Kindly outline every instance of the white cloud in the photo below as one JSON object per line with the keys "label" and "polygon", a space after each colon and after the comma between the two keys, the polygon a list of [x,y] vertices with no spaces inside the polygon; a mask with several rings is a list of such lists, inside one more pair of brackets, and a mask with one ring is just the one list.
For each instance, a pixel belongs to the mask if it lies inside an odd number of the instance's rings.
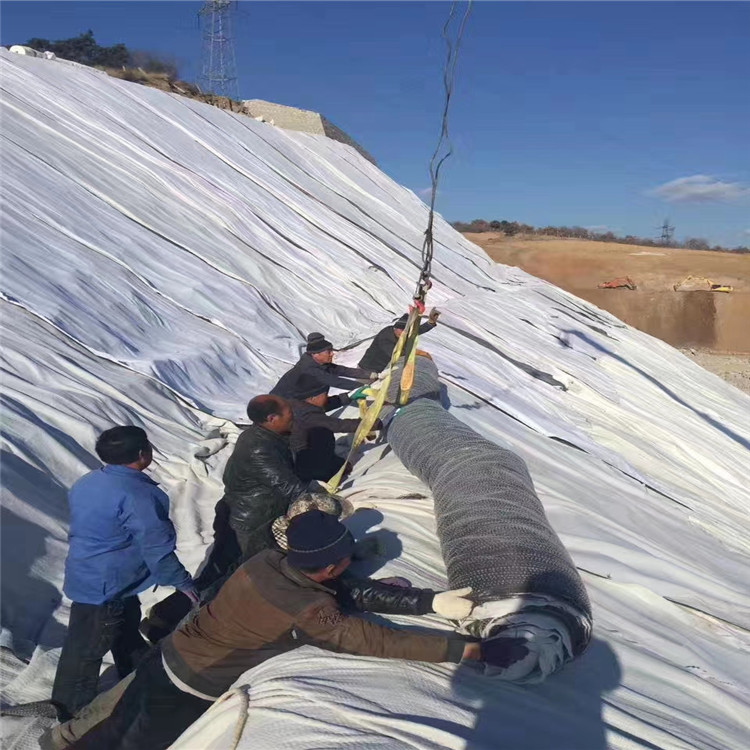
{"label": "white cloud", "polygon": [[697,202],[730,201],[750,195],[750,189],[739,183],[725,182],[709,175],[694,175],[675,179],[648,191],[649,195],[659,197],[670,202]]}

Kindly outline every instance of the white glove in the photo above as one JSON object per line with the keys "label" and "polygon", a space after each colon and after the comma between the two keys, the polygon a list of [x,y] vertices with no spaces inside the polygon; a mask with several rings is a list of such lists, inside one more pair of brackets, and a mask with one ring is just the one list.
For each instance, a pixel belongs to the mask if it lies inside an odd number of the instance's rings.
{"label": "white glove", "polygon": [[446,591],[435,594],[433,600],[432,605],[433,609],[436,613],[449,620],[460,620],[468,617],[474,607],[474,603],[467,597],[472,591],[472,586],[459,589]]}

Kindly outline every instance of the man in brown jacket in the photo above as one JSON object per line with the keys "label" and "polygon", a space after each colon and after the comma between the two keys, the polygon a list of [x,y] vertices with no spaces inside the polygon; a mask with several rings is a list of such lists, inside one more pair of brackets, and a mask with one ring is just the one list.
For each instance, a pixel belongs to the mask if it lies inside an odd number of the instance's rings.
{"label": "man in brown jacket", "polygon": [[212,602],[199,610],[146,657],[110,717],[70,747],[118,750],[158,750],[166,748],[247,670],[274,656],[307,644],[334,651],[372,656],[447,663],[481,658],[482,644],[466,642],[455,637],[421,634],[387,627],[345,614],[344,609],[397,614],[425,614],[433,611],[452,620],[469,616],[473,605],[467,597],[471,589],[441,592],[398,586],[369,580],[341,579],[351,560],[355,540],[335,516],[314,509],[291,519],[287,531],[288,553],[267,549],[243,564],[229,579]]}

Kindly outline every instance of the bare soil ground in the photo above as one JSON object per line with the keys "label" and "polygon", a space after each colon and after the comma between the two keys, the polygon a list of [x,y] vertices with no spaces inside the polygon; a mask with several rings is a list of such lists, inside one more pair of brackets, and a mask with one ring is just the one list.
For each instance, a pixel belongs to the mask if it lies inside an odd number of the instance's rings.
{"label": "bare soil ground", "polygon": [[[681,349],[699,364],[750,394],[750,255],[743,255],[542,237],[506,237],[501,233],[466,233],[467,238],[479,245],[495,260],[504,264],[519,267],[607,310],[624,321]],[[732,285],[732,293],[710,292],[706,284],[687,285],[679,292],[672,287],[689,275],[708,278],[715,283]],[[597,284],[628,275],[638,287],[635,291],[624,289],[599,289]]]}
{"label": "bare soil ground", "polygon": [[673,291],[673,285],[689,275],[708,277],[716,283],[727,283],[734,286],[736,292],[750,292],[750,255],[630,245],[548,237],[519,237],[507,238],[501,233],[466,233],[466,237],[482,247],[494,260],[509,265],[517,266],[536,276],[543,278],[569,291],[596,289],[598,284],[622,276],[630,276],[636,283],[639,290],[651,292]]}
{"label": "bare soil ground", "polygon": [[179,94],[183,96],[207,103],[220,108],[240,113],[244,113],[242,102],[226,97],[202,92],[195,84],[175,79],[164,73],[147,72],[140,68],[113,68],[96,66],[110,76],[165,91]]}
{"label": "bare soil ground", "polygon": [[[496,261],[521,268],[605,309],[631,325],[681,348],[698,348],[707,351],[750,355],[750,255],[745,255],[542,237],[506,237],[501,233],[467,233],[467,238],[479,245]],[[672,287],[690,275],[733,286],[732,293],[711,292],[706,282],[689,284],[677,292]],[[598,284],[627,275],[638,286],[635,291],[624,289],[599,289]]]}

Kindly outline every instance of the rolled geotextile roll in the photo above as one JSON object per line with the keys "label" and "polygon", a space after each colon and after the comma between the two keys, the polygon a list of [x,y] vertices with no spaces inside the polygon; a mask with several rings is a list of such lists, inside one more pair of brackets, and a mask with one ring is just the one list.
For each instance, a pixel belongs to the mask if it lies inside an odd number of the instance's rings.
{"label": "rolled geotextile roll", "polygon": [[480,618],[464,626],[467,631],[483,637],[503,635],[502,629],[527,632],[543,630],[549,636],[548,617],[552,617],[561,642],[556,667],[585,650],[591,635],[591,609],[586,590],[570,556],[549,523],[523,459],[483,437],[442,408],[437,368],[430,360],[419,357],[410,402],[390,417],[386,438],[403,464],[431,488],[434,498],[437,530],[451,588],[472,586]]}

